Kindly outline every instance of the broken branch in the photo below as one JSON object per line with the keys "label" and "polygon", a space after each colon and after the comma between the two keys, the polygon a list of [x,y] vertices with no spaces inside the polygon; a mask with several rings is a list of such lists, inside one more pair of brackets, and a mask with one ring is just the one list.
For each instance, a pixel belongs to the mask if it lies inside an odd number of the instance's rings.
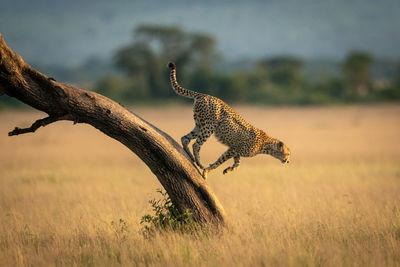
{"label": "broken branch", "polygon": [[48,125],[54,122],[62,120],[71,120],[73,116],[69,115],[64,115],[66,116],[56,117],[51,116],[41,119],[40,119],[34,122],[30,127],[26,128],[22,128],[14,127],[16,128],[12,131],[8,133],[8,136],[13,136],[28,133],[34,133],[38,128],[47,126]]}

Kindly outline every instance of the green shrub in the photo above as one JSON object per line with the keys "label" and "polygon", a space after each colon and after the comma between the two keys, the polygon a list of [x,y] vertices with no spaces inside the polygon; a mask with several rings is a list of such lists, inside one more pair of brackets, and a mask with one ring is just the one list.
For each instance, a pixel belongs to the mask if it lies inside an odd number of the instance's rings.
{"label": "green shrub", "polygon": [[153,214],[147,214],[142,217],[140,222],[143,226],[142,232],[145,237],[151,236],[157,231],[161,232],[164,231],[176,231],[184,233],[188,233],[192,232],[197,228],[197,224],[193,219],[191,212],[189,210],[181,211],[173,204],[170,198],[167,193],[162,191],[161,189],[157,189],[157,192],[161,194],[161,199],[153,199],[148,202],[152,205]]}

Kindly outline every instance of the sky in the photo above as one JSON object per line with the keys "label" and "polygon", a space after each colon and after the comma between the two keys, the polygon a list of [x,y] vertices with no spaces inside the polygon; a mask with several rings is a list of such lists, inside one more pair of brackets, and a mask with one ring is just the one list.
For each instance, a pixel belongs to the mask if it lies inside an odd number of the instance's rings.
{"label": "sky", "polygon": [[313,59],[318,58],[341,59],[350,51],[363,50],[372,53],[378,57],[396,60],[400,59],[400,0],[268,0],[264,1],[256,0],[241,1],[237,0],[192,0],[149,0],[145,1],[125,0],[68,0],[0,0],[0,32],[10,47],[30,63],[69,65],[77,65],[92,57],[112,58],[116,50],[133,40],[133,29],[138,25],[147,24],[177,25],[188,31],[198,31],[212,34],[217,40],[218,50],[225,58],[234,59],[254,58],[287,54]]}

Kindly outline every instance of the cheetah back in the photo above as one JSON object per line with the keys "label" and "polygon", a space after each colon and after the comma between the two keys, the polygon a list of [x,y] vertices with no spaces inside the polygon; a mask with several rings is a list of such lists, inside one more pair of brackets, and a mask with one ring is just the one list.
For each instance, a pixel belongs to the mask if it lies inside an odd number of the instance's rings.
{"label": "cheetah back", "polygon": [[197,125],[201,128],[205,127],[209,131],[214,132],[217,140],[235,150],[241,156],[249,156],[253,155],[253,152],[256,152],[258,147],[262,145],[261,140],[258,140],[261,134],[259,130],[248,123],[235,111],[231,107],[221,100],[219,98],[208,95],[202,95],[195,98],[194,109],[194,119]]}

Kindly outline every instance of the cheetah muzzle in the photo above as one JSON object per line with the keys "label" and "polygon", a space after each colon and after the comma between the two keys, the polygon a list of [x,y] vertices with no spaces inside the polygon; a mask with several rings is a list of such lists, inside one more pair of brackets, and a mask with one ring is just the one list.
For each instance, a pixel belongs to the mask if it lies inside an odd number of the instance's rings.
{"label": "cheetah muzzle", "polygon": [[[236,170],[239,166],[240,162],[240,157],[252,157],[258,154],[268,154],[278,159],[283,163],[289,163],[290,157],[290,149],[281,141],[269,136],[263,131],[249,124],[236,112],[228,105],[220,99],[216,97],[186,89],[179,85],[176,79],[176,66],[174,62],[169,62],[167,66],[170,70],[170,80],[172,87],[177,94],[189,98],[194,99],[194,106],[193,106],[195,126],[192,131],[181,138],[182,145],[185,151],[189,156],[203,171],[203,176],[205,180],[208,173],[232,157],[235,163],[231,166],[223,170],[223,174]],[[200,163],[200,148],[213,133],[217,140],[228,147],[227,151],[222,154],[217,160],[206,168]],[[192,139],[196,139],[193,145],[193,155],[188,146]]]}

